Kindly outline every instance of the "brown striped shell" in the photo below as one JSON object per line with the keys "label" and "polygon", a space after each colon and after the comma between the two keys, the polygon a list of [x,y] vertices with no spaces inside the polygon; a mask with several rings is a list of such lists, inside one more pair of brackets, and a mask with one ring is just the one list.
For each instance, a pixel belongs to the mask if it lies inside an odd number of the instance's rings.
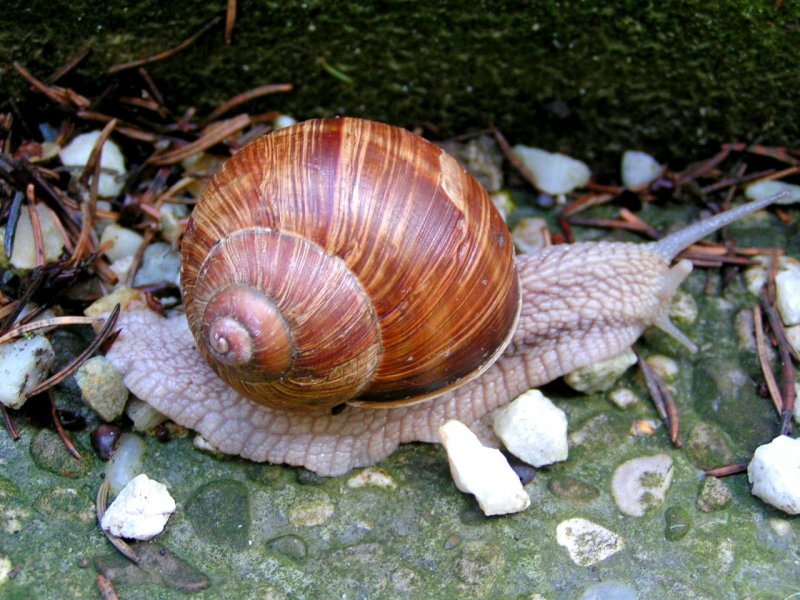
{"label": "brown striped shell", "polygon": [[249,398],[275,409],[317,411],[352,401],[387,406],[409,403],[441,394],[477,376],[494,361],[508,343],[519,315],[520,297],[511,238],[503,220],[478,182],[440,148],[402,129],[366,120],[342,118],[309,121],[266,135],[243,148],[215,175],[193,213],[183,241],[182,291],[189,323],[202,353],[224,381]]}

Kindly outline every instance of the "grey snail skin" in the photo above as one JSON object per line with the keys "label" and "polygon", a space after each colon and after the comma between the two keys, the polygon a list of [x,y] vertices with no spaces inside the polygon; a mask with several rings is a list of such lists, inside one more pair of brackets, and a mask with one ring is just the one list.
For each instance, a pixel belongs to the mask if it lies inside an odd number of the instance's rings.
{"label": "grey snail skin", "polygon": [[132,393],[178,423],[196,431],[219,451],[253,460],[302,466],[323,475],[336,475],[381,461],[406,441],[436,442],[438,426],[453,418],[469,425],[531,388],[538,387],[576,369],[615,356],[631,345],[648,327],[655,326],[693,346],[667,318],[672,295],[692,270],[687,260],[672,261],[681,250],[727,224],[775,201],[775,197],[751,202],[692,225],[655,243],[589,242],[553,246],[515,257],[510,234],[482,187],[442,149],[402,129],[358,118],[312,120],[266,135],[235,154],[215,176],[194,211],[182,243],[182,286],[185,314],[162,318],[131,294],[119,319],[120,335],[107,354]]}

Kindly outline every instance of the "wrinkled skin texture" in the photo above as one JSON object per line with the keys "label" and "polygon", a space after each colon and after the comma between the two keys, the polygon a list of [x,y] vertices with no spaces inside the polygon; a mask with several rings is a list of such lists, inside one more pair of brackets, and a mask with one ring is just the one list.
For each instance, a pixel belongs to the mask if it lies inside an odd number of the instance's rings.
{"label": "wrinkled skin texture", "polygon": [[532,387],[539,386],[580,367],[612,357],[631,345],[645,328],[664,318],[672,295],[688,272],[685,263],[670,269],[667,259],[646,245],[621,243],[588,243],[552,247],[517,259],[523,297],[521,320],[507,351],[482,375],[458,389],[435,399],[404,407],[384,409],[351,406],[335,416],[283,413],[252,403],[225,385],[202,360],[184,316],[163,318],[146,309],[124,311],[118,320],[122,332],[106,357],[124,374],[125,384],[136,395],[178,423],[197,431],[220,451],[254,460],[302,466],[323,475],[340,475],[355,467],[373,465],[392,453],[399,444],[414,441],[437,442],[437,428],[452,418],[473,426],[492,409],[505,404]]}

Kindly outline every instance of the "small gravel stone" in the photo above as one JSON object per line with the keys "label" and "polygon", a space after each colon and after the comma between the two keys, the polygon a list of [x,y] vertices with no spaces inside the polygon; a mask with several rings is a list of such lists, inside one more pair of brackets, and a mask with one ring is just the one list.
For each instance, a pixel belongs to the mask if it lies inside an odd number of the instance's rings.
{"label": "small gravel stone", "polygon": [[638,600],[638,596],[635,590],[627,585],[621,583],[609,581],[595,584],[586,589],[578,598],[578,600]]}
{"label": "small gravel stone", "polygon": [[647,357],[646,360],[651,369],[667,383],[675,381],[680,371],[678,363],[673,359],[663,355],[655,354]]}
{"label": "small gravel stone", "polygon": [[133,429],[138,431],[148,432],[168,419],[168,418],[144,402],[135,398],[131,398],[125,409],[125,414],[130,418],[133,423]]}
{"label": "small gravel stone", "polygon": [[[100,162],[102,170],[98,187],[98,195],[105,197],[113,197],[119,194],[122,189],[124,182],[122,178],[126,171],[124,158],[118,146],[112,140],[107,140],[102,147]],[[82,171],[88,161],[93,148],[101,134],[99,130],[77,136],[59,152],[62,163],[71,170],[78,174]]]}
{"label": "small gravel stone", "polygon": [[575,370],[564,377],[565,382],[574,389],[588,394],[610,390],[616,382],[625,372],[629,368],[637,362],[637,358],[634,352],[629,348],[621,353],[607,360],[598,362],[588,366]]}
{"label": "small gravel stone", "polygon": [[609,392],[608,397],[613,404],[619,408],[624,409],[628,408],[639,402],[640,399],[635,392],[627,388],[619,388]]}
{"label": "small gravel stone", "polygon": [[175,501],[170,495],[165,485],[150,479],[146,475],[142,474],[136,477],[125,486],[106,511],[101,520],[101,528],[112,535],[128,539],[149,540],[158,535],[162,532],[170,516],[176,509]]}
{"label": "small gravel stone", "polygon": [[[756,296],[760,296],[768,278],[773,258],[772,256],[757,255],[751,258],[758,264],[747,268],[744,272],[745,283],[749,292]],[[778,256],[777,274],[786,271],[793,271],[800,272],[800,261],[790,256]]]}
{"label": "small gravel stone", "polygon": [[389,475],[380,469],[374,468],[366,468],[347,480],[347,487],[355,489],[365,487],[373,487],[385,489],[397,489],[397,482]]}
{"label": "small gravel stone", "polygon": [[40,429],[32,438],[30,444],[30,453],[33,460],[40,469],[68,478],[79,479],[91,472],[93,465],[92,453],[83,451],[78,440],[72,441],[82,456],[81,460],[76,459],[67,449],[61,437],[54,431],[47,429]]}
{"label": "small gravel stone", "polygon": [[122,376],[110,363],[104,356],[96,356],[83,363],[75,373],[75,379],[81,391],[83,401],[100,415],[107,422],[117,419],[124,411],[128,395],[128,391],[123,382]]}
{"label": "small gravel stone", "polygon": [[786,193],[786,198],[780,200],[777,204],[790,204],[800,202],[800,186],[779,181],[767,181],[753,184],[747,187],[745,191],[745,196],[750,199],[758,199],[770,197],[780,193]]}
{"label": "small gravel stone", "polygon": [[111,494],[117,494],[136,476],[142,472],[146,447],[143,440],[135,434],[123,433],[120,437],[113,455],[106,465],[105,478],[109,482]]}
{"label": "small gravel stone", "polygon": [[91,443],[101,460],[106,461],[110,460],[115,452],[122,433],[120,427],[108,424],[101,424],[91,433]]}
{"label": "small gravel stone", "polygon": [[790,270],[779,272],[776,277],[776,305],[782,320],[787,326],[791,326],[800,324],[800,271]]}
{"label": "small gravel stone", "polygon": [[113,222],[105,228],[100,239],[100,246],[110,244],[105,252],[106,256],[113,262],[127,258],[132,258],[136,253],[143,241],[143,236],[132,230],[121,226]]}
{"label": "small gravel stone", "polygon": [[663,453],[655,456],[637,458],[629,460],[617,467],[612,478],[612,491],[615,502],[622,513],[631,516],[643,516],[647,510],[659,504],[663,501],[670,486],[672,478],[672,459]]}
{"label": "small gravel stone", "polygon": [[708,476],[703,481],[700,488],[700,492],[697,501],[697,506],[699,510],[706,513],[723,509],[728,506],[732,499],[732,494],[727,484],[720,479],[712,476]]}
{"label": "small gravel stone", "polygon": [[514,211],[516,207],[513,199],[510,193],[504,190],[500,190],[490,194],[493,203],[500,213],[504,220]]}
{"label": "small gravel stone", "polygon": [[251,500],[248,486],[241,481],[229,479],[217,479],[200,486],[186,504],[185,513],[197,537],[215,548],[242,550],[249,547],[252,541],[251,534],[252,519],[251,514]]}
{"label": "small gravel stone", "polygon": [[334,516],[335,510],[333,503],[327,498],[324,499],[302,503],[292,507],[289,512],[289,520],[293,525],[301,527],[311,527],[323,524],[330,520]]}
{"label": "small gravel stone", "polygon": [[[18,269],[31,269],[36,267],[36,244],[29,212],[23,207],[18,220],[10,260],[11,265]],[[45,262],[53,261],[59,258],[64,249],[63,238],[52,212],[42,205],[37,203],[36,210],[42,230],[44,245],[44,256]]]}
{"label": "small gravel stone", "polygon": [[494,411],[494,431],[507,449],[514,455],[526,463],[535,467],[539,467],[568,459],[567,416],[538,390],[531,390],[523,394],[507,405]]}
{"label": "small gravel stone", "polygon": [[205,453],[213,455],[222,455],[221,451],[210,443],[205,438],[198,434],[193,439],[193,447],[198,450]]}
{"label": "small gravel stone", "polygon": [[557,543],[566,548],[571,560],[579,566],[590,566],[603,561],[621,550],[624,546],[624,541],[621,537],[609,530],[591,521],[581,518],[571,518],[559,523],[556,529],[556,535]]}
{"label": "small gravel stone", "polygon": [[676,541],[681,539],[687,535],[691,527],[691,519],[687,511],[681,507],[673,506],[665,510],[665,538],[669,541]]}
{"label": "small gravel stone", "polygon": [[305,542],[301,537],[294,535],[284,535],[269,540],[266,544],[267,550],[287,557],[298,562],[304,561],[307,555],[307,546]]}
{"label": "small gravel stone", "polygon": [[159,284],[179,285],[180,257],[180,253],[174,250],[170,244],[160,242],[151,244],[146,248],[142,257],[142,262],[134,278],[134,285],[138,287]]}
{"label": "small gravel stone", "polygon": [[10,559],[6,556],[0,556],[0,585],[2,585],[8,581],[13,570],[13,565]]}
{"label": "small gravel stone", "polygon": [[546,247],[550,244],[550,236],[547,222],[541,218],[530,217],[522,219],[515,225],[512,231],[512,236],[516,247],[519,252],[524,254],[531,253]]}
{"label": "small gravel stone", "polygon": [[536,187],[540,190],[552,195],[565,194],[576,188],[584,186],[589,180],[591,172],[586,164],[563,154],[547,152],[541,149],[517,145],[512,149],[517,156],[532,173]]}
{"label": "small gravel stone", "polygon": [[684,325],[690,325],[696,321],[699,311],[697,303],[693,296],[688,292],[679,289],[674,295],[670,306],[669,313],[670,318],[677,324]]}
{"label": "small gravel stone", "polygon": [[777,437],[767,444],[758,447],[755,452],[748,468],[748,478],[751,484],[751,493],[765,502],[789,514],[800,514],[800,440],[783,435]]}
{"label": "small gravel stone", "polygon": [[472,431],[465,424],[452,420],[439,427],[438,436],[447,452],[452,477],[457,488],[463,492],[474,494],[484,514],[489,515],[505,514],[522,511],[530,505],[530,499],[502,453],[495,449],[484,447]]}
{"label": "small gravel stone", "polygon": [[9,408],[18,409],[23,406],[28,399],[26,393],[46,379],[55,361],[55,354],[48,339],[42,335],[35,335],[29,338],[20,339],[0,345],[0,402]]}
{"label": "small gravel stone", "polygon": [[621,164],[621,172],[623,185],[628,189],[634,191],[638,191],[646,188],[661,175],[664,169],[663,165],[659,164],[657,160],[648,154],[643,152],[629,150],[623,153]]}

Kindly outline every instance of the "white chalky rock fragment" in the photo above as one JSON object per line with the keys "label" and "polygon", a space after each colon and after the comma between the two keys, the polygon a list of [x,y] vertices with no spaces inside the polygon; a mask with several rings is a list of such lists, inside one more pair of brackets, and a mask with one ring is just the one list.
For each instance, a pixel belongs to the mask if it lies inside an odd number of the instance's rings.
{"label": "white chalky rock fragment", "polygon": [[[36,251],[36,242],[30,214],[27,208],[23,207],[17,223],[10,261],[11,265],[18,269],[31,269],[37,266]],[[52,212],[43,205],[37,203],[36,212],[41,226],[44,250],[44,262],[52,261],[59,258],[64,249],[63,238]]]}
{"label": "white chalky rock fragment", "polygon": [[663,453],[655,456],[635,458],[625,462],[616,469],[612,478],[612,492],[616,505],[622,513],[631,516],[643,516],[647,510],[663,502],[672,480],[672,459]]}
{"label": "white chalky rock fragment", "polygon": [[792,270],[786,270],[778,273],[776,277],[776,305],[782,320],[788,326],[796,325],[800,324],[800,271]]}
{"label": "white chalky rock fragment", "polygon": [[567,427],[566,415],[538,390],[531,390],[523,394],[507,405],[494,411],[494,431],[509,451],[528,464],[537,467],[551,464],[558,461],[566,460],[568,456]]}
{"label": "white chalky rock fragment", "polygon": [[133,257],[143,242],[143,236],[136,232],[130,229],[122,227],[115,223],[107,226],[102,233],[100,240],[100,246],[108,245],[105,253],[109,260],[116,261],[129,257]]}
{"label": "white chalky rock fragment", "polygon": [[655,354],[647,357],[646,361],[652,370],[666,382],[671,382],[675,380],[680,372],[680,368],[677,362],[673,359],[663,355]]}
{"label": "white chalky rock fragment", "polygon": [[609,530],[597,524],[582,518],[572,518],[559,523],[556,529],[557,543],[566,548],[572,561],[579,566],[590,566],[601,562],[616,553],[624,547],[624,539]]}
{"label": "white chalky rock fragment", "polygon": [[[769,256],[758,255],[751,258],[759,264],[757,264],[746,269],[744,272],[745,281],[748,291],[756,296],[760,296],[769,274],[773,257]],[[800,272],[800,262],[794,258],[789,256],[780,256],[778,259],[778,273],[785,271],[795,271]]]}
{"label": "white chalky rock fragment", "polygon": [[108,508],[101,520],[101,528],[112,535],[128,539],[145,540],[151,539],[162,532],[170,515],[176,510],[176,505],[174,500],[170,495],[165,485],[150,479],[146,475],[142,474],[137,476],[126,485]]}
{"label": "white chalky rock fragment", "polygon": [[144,465],[144,459],[146,451],[146,444],[139,436],[129,433],[123,433],[111,458],[106,465],[105,478],[109,483],[110,494],[118,494],[131,480],[142,472]]}
{"label": "white chalky rock fragment", "polygon": [[133,429],[137,431],[149,431],[167,420],[168,418],[153,408],[148,404],[136,398],[131,398],[126,407],[125,414],[130,418],[133,423]]}
{"label": "white chalky rock fragment", "polygon": [[512,236],[516,247],[520,252],[525,254],[535,252],[550,245],[550,236],[547,223],[543,218],[530,217],[521,219],[512,231]]}
{"label": "white chalky rock fragment", "polygon": [[387,489],[397,489],[397,483],[390,475],[383,471],[374,467],[370,467],[362,470],[358,473],[347,480],[347,487],[355,489],[365,487],[373,487]]}
{"label": "white chalky rock fragment", "polygon": [[552,195],[565,194],[576,188],[584,186],[590,179],[590,170],[586,164],[563,154],[551,153],[540,149],[518,145],[513,148],[514,152],[533,175],[536,187],[542,191]]}
{"label": "white chalky rock fragment", "polygon": [[[121,176],[126,172],[124,158],[118,146],[112,140],[107,140],[103,146],[100,162],[102,170],[98,187],[98,194],[103,197],[113,197],[120,193],[124,183]],[[61,150],[60,157],[64,166],[82,170],[88,161],[92,150],[100,135],[101,131],[94,131],[76,136],[70,143]]]}
{"label": "white chalky rock fragment", "polygon": [[629,151],[624,152],[621,163],[622,184],[628,189],[634,191],[642,190],[648,186],[660,176],[664,169],[663,165],[659,164],[657,160],[648,154],[638,151]]}
{"label": "white chalky rock fragment", "polygon": [[178,285],[180,280],[180,264],[181,258],[180,253],[175,250],[168,244],[159,242],[150,244],[143,253],[141,266],[134,277],[134,286],[143,286],[164,283]]}
{"label": "white chalky rock fragment", "polygon": [[0,585],[4,584],[9,580],[11,572],[13,571],[13,565],[10,559],[6,556],[0,556]]}
{"label": "white chalky rock fragment", "polygon": [[587,393],[592,393],[609,390],[628,368],[637,362],[636,354],[629,348],[621,353],[604,361],[597,362],[569,373],[564,377],[564,381],[575,390]]}
{"label": "white chalky rock fragment", "polygon": [[751,493],[765,502],[791,515],[800,514],[800,439],[795,439],[784,435],[777,437],[767,444],[757,447],[748,468],[748,478],[751,484]]}
{"label": "white chalky rock fragment", "polygon": [[41,335],[36,335],[30,338],[17,340],[0,345],[0,402],[11,409],[19,409],[27,400],[26,393],[47,378],[55,360],[55,354],[47,338]]}
{"label": "white chalky rock fragment", "polygon": [[499,450],[484,447],[468,427],[459,421],[450,420],[439,428],[438,435],[447,452],[452,476],[458,489],[466,493],[474,494],[482,510],[487,516],[512,513],[522,511],[530,505],[530,499],[517,476]]}
{"label": "white chalky rock fragment", "polygon": [[745,197],[752,200],[770,197],[780,193],[786,193],[786,197],[777,202],[779,204],[790,204],[800,202],[800,186],[779,181],[765,181],[752,184],[745,189]]}
{"label": "white chalky rock fragment", "polygon": [[639,398],[634,391],[628,388],[619,388],[609,393],[608,397],[611,402],[619,408],[625,409],[635,404],[639,401]]}

